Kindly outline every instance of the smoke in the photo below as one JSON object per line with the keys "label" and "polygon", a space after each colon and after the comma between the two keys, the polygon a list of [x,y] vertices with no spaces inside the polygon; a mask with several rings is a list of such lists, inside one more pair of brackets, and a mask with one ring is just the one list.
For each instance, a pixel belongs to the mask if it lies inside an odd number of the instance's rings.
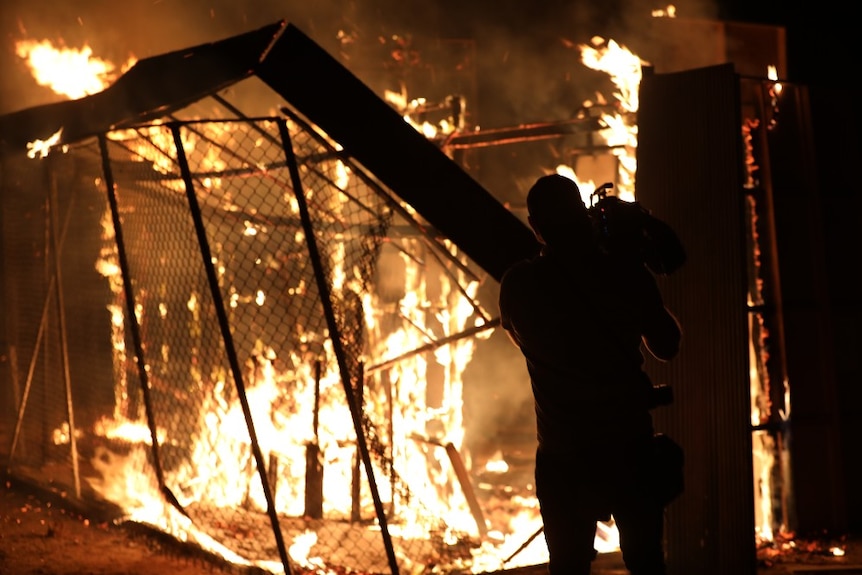
{"label": "smoke", "polygon": [[[74,2],[57,2],[49,0],[4,0],[0,9],[0,28],[2,32],[0,59],[4,73],[0,82],[0,114],[58,100],[49,90],[35,86],[25,65],[15,54],[15,42],[25,39],[49,40],[56,45],[74,47],[90,46],[95,56],[120,64],[131,56],[141,59],[225,38],[253,30],[283,19],[296,23],[329,51],[338,51],[337,34],[347,20],[355,16],[354,3],[341,1],[209,0],[205,2],[170,0],[131,0],[127,2],[104,2],[96,0],[78,0]],[[353,26],[360,27],[365,24],[354,19]]]}
{"label": "smoke", "polygon": [[[0,80],[0,114],[53,100],[53,95],[34,85],[25,66],[14,53],[14,42],[24,39],[45,39],[72,47],[90,46],[98,57],[121,64],[131,56],[140,59],[232,36],[284,19],[299,26],[327,51],[347,61],[352,70],[372,87],[391,79],[395,68],[410,65],[395,61],[398,42],[409,38],[466,39],[475,45],[475,73],[480,90],[477,121],[489,125],[567,117],[593,89],[587,85],[596,77],[580,65],[576,46],[596,35],[610,36],[624,43],[635,42],[652,10],[661,7],[645,0],[616,0],[585,2],[549,1],[527,4],[519,0],[464,2],[444,0],[418,2],[339,0],[131,0],[126,2],[27,0],[5,0],[0,7],[0,63],[5,72]],[[697,17],[714,17],[718,10],[702,0],[676,3],[678,14]]]}

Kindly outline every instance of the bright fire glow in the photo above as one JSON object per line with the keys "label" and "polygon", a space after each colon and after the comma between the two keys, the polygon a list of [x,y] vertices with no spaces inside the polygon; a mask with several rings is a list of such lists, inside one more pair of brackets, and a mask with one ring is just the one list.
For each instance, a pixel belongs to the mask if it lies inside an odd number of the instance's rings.
{"label": "bright fire glow", "polygon": [[[50,88],[56,93],[66,96],[71,99],[77,99],[100,92],[106,88],[118,75],[116,67],[110,62],[93,56],[92,50],[87,44],[80,49],[55,47],[51,41],[22,40],[16,43],[16,54],[27,62],[37,83]],[[131,58],[119,72],[120,74],[134,64],[135,59]]]}
{"label": "bright fire glow", "polygon": [[36,140],[27,144],[27,156],[32,159],[37,157],[41,158],[45,158],[53,147],[59,142],[63,132],[62,128],[59,130],[46,140]]}
{"label": "bright fire glow", "polygon": [[775,82],[772,87],[772,89],[776,94],[776,95],[781,93],[783,89],[782,83],[778,82],[779,79],[776,65],[769,65],[767,71],[767,78]]}
{"label": "bright fire glow", "polygon": [[574,170],[569,165],[559,165],[556,169],[557,174],[567,177],[575,182],[578,186],[582,200],[586,206],[591,206],[591,196],[597,187],[596,183],[591,180],[580,180]]}
{"label": "bright fire glow", "polygon": [[619,91],[614,94],[621,108],[627,112],[636,112],[638,108],[638,90],[642,75],[642,65],[649,65],[629,50],[612,39],[607,41],[600,37],[594,37],[591,41],[591,45],[581,45],[582,62],[588,67],[592,69],[606,72]]}
{"label": "bright fire glow", "polygon": [[616,88],[613,95],[617,104],[614,113],[603,113],[600,118],[605,127],[600,134],[604,138],[612,153],[618,160],[617,180],[615,184],[616,195],[626,201],[633,201],[635,197],[635,185],[637,134],[636,113],[639,107],[638,94],[639,86],[642,76],[642,65],[649,65],[628,49],[611,39],[607,41],[600,37],[594,37],[589,45],[580,45],[582,63],[590,68],[607,73]]}
{"label": "bright fire glow", "polygon": [[[356,453],[355,433],[337,366],[328,363],[319,374],[299,355],[289,365],[304,366],[289,373],[276,370],[274,350],[259,342],[255,365],[248,368],[246,392],[260,449],[278,471],[274,505],[280,514],[296,517],[303,516],[307,451],[310,444],[318,445],[324,458],[323,516],[349,518],[354,501],[351,492]],[[422,514],[407,516],[389,526],[390,532],[404,538],[428,538],[428,518],[440,519],[455,543],[458,533],[475,532],[478,525],[453,470],[452,453],[460,450],[464,438],[462,374],[472,358],[475,338],[458,338],[435,349],[431,359],[442,366],[442,401],[433,406],[425,404],[427,355],[417,354],[373,375],[389,380],[393,392],[392,434],[415,441],[396,442],[392,456],[414,498],[423,501]],[[229,509],[243,507],[264,511],[267,504],[253,465],[225,466],[224,460],[250,461],[249,435],[240,402],[226,400],[228,382],[223,374],[215,382],[197,373],[198,384],[205,387],[197,425],[201,435],[194,437],[189,462],[166,472],[165,485],[180,486],[174,494],[183,508],[200,505]],[[404,296],[397,307],[403,327],[383,333],[379,316],[368,312],[366,319],[373,340],[372,358],[398,357],[425,344],[464,331],[475,314],[479,282],[442,274],[432,294],[427,288],[426,272],[413,258],[401,253],[405,268]],[[236,564],[244,562],[198,529],[160,495],[145,456],[116,457],[100,452],[100,479],[91,481],[94,488],[125,509],[129,517],[198,544]],[[127,363],[121,283],[110,217],[103,218],[105,247],[97,267],[113,285],[117,304],[112,305],[115,333],[115,364],[119,367]],[[134,442],[142,455],[152,443],[146,421],[128,422],[120,414],[128,412],[129,385],[123,376],[115,383],[117,408],[113,418],[100,422],[97,433]],[[359,291],[358,271],[348,266],[343,248],[329,249],[333,288],[362,295],[366,312],[379,308],[372,297]],[[306,567],[319,569],[325,560],[312,556],[319,535],[310,532],[290,540],[290,559]],[[345,190],[352,174],[342,162],[333,160],[333,184]],[[143,305],[138,310],[138,322],[171,321],[169,306],[159,302],[157,319],[145,316]],[[240,219],[238,233],[244,236],[267,234],[267,230]],[[375,475],[382,493],[393,493],[389,472],[377,468]],[[331,340],[308,332],[308,341],[324,341],[325,357],[334,357]],[[369,491],[362,489],[360,506],[366,516],[374,506]],[[500,563],[500,547],[492,545],[480,560]],[[498,541],[519,541],[523,535],[506,526]],[[200,294],[191,293],[187,308],[198,318]],[[298,204],[284,196],[285,210],[295,215]],[[335,201],[326,208],[333,215],[345,207]],[[259,306],[268,296],[260,289],[253,296]],[[205,155],[204,166],[219,166],[217,159]],[[290,385],[291,402],[286,406],[284,396],[285,385]],[[384,405],[384,399],[368,397],[368,405]],[[170,444],[172,439],[159,432],[159,444]],[[313,429],[312,413],[319,413],[319,429]],[[454,244],[445,244],[454,257],[460,257]],[[538,513],[532,505],[526,513],[535,521]],[[165,132],[157,126],[145,135],[157,135]],[[231,297],[231,307],[247,302]],[[407,506],[398,512],[406,515],[415,511]],[[171,349],[162,349],[163,357],[170,357]],[[189,327],[196,332],[202,329],[198,324]],[[160,142],[171,150],[172,142]]]}
{"label": "bright fire glow", "polygon": [[[132,56],[119,72],[112,63],[93,56],[91,47],[85,45],[82,49],[55,47],[51,41],[22,40],[16,43],[16,54],[27,62],[33,77],[39,85],[48,87],[53,91],[70,99],[77,99],[103,91],[120,74],[132,66],[136,60]],[[62,127],[47,140],[36,140],[27,144],[28,157],[33,158],[37,157],[44,158],[59,141],[63,130]]]}
{"label": "bright fire glow", "polygon": [[665,17],[672,18],[676,17],[676,7],[671,4],[664,8],[655,9],[650,13],[654,17]]}
{"label": "bright fire glow", "polygon": [[435,123],[421,117],[429,107],[428,101],[424,98],[409,99],[404,89],[399,92],[388,90],[384,91],[384,100],[391,104],[402,116],[404,120],[427,138],[431,139],[452,134],[458,127],[450,118],[442,118]]}
{"label": "bright fire glow", "polygon": [[[249,374],[248,398],[254,414],[274,414],[254,421],[262,451],[278,460],[280,482],[275,503],[279,513],[302,516],[307,445],[316,441],[325,453],[324,514],[348,515],[352,501],[347,496],[355,455],[355,437],[338,372],[330,366],[316,382],[312,368],[294,373],[278,373],[273,364],[274,352],[262,342],[258,355],[260,361]],[[418,440],[400,444],[393,457],[419,476],[409,478],[421,498],[454,530],[475,531],[475,522],[456,483],[442,444],[462,448],[464,429],[462,418],[463,372],[471,360],[475,342],[467,337],[434,350],[433,359],[443,367],[443,398],[440,405],[425,405],[427,357],[419,355],[398,363],[381,375],[392,382],[397,408],[392,414],[394,434]],[[145,423],[125,420],[129,398],[123,369],[117,369],[114,418],[100,421],[96,431],[108,438],[123,438],[140,446],[122,457],[100,451],[93,464],[103,477],[92,485],[110,500],[123,506],[131,519],[154,525],[182,540],[191,540],[237,564],[248,563],[198,530],[159,493],[147,460],[150,432]],[[184,485],[180,503],[205,502],[219,506],[251,505],[265,510],[262,490],[247,487],[260,485],[250,468],[226,469],[212,453],[235,453],[237,461],[249,459],[249,441],[239,403],[224,401],[223,379],[206,390],[206,402],[198,415],[201,430],[188,466],[172,470],[166,483]],[[396,357],[429,341],[463,331],[472,315],[478,282],[468,282],[464,293],[443,275],[433,298],[417,263],[402,253],[406,270],[405,295],[397,304],[405,325],[390,333],[376,332],[376,357]],[[620,165],[615,190],[622,199],[634,201],[637,95],[644,61],[614,41],[595,38],[591,46],[581,46],[582,62],[590,68],[607,72],[616,87],[617,112],[602,115],[604,138]],[[96,93],[108,86],[115,67],[93,56],[90,49],[58,50],[48,42],[19,42],[16,52],[32,66],[37,82],[73,99]],[[536,499],[519,498],[501,531],[495,531],[474,554],[473,572],[499,569],[502,560],[542,526]],[[430,139],[455,129],[445,122],[435,125],[413,118],[427,102],[392,93],[390,101],[399,103],[407,121]],[[290,558],[308,569],[323,569],[322,559],[311,555],[318,534],[307,532],[291,539]],[[110,306],[116,365],[127,364],[122,303]],[[336,289],[351,289],[357,274],[345,264],[343,251],[333,250],[330,263]],[[505,567],[531,565],[547,561],[544,538],[539,535]],[[97,265],[113,287],[119,303],[122,287],[115,252],[106,247]],[[619,549],[618,533],[613,521],[597,524],[596,547],[602,553]],[[173,149],[167,140],[150,151],[136,151],[165,174],[175,169],[158,149]],[[296,408],[288,412],[276,408],[285,379],[294,382]],[[203,166],[215,174],[226,166],[214,146],[206,151]],[[561,165],[557,171],[576,180],[587,203],[596,183],[578,180],[573,169]],[[418,516],[397,534],[422,538],[428,534]],[[320,388],[320,427],[314,436],[311,423],[316,383]],[[60,131],[49,140],[28,145],[33,157],[44,154],[60,138]],[[505,474],[510,467],[500,453],[487,462],[486,471]],[[333,167],[337,187],[345,188],[351,173],[339,161]],[[113,231],[109,216],[104,219],[106,245],[112,245]],[[145,135],[152,140],[169,137],[167,130],[155,128]],[[198,309],[200,295],[191,293],[187,302],[190,310]],[[427,429],[440,422],[441,436],[427,437]],[[297,214],[295,200],[285,197],[286,212]],[[240,222],[246,235],[261,233],[247,222]],[[220,187],[218,177],[202,182],[207,189]],[[381,490],[387,492],[386,473],[380,470]],[[260,290],[253,296],[260,306],[267,298]],[[774,67],[770,67],[769,76],[781,90]],[[363,507],[371,507],[370,494],[363,493]],[[373,331],[377,326],[372,313],[367,323]],[[171,440],[159,429],[159,442]],[[183,144],[192,149],[198,142],[190,139]],[[666,17],[675,15],[674,6],[668,6]],[[836,547],[831,551],[837,556],[844,551]],[[431,319],[427,309],[439,310]]]}
{"label": "bright fire glow", "polygon": [[486,463],[485,470],[491,473],[505,473],[509,470],[509,466],[503,457],[502,452],[498,450]]}

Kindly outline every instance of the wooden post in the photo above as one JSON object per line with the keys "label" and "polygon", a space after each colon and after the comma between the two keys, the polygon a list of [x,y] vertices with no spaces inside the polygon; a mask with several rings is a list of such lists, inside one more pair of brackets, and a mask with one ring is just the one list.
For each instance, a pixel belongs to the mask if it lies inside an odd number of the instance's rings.
{"label": "wooden post", "polygon": [[[352,501],[351,510],[351,521],[356,522],[361,521],[361,507],[360,503],[361,497],[361,479],[360,466],[361,460],[357,445],[357,452],[354,460],[354,464],[352,476],[351,497]],[[360,366],[360,374],[357,380],[356,398],[357,404],[361,408],[363,404],[362,400],[364,393],[364,370],[362,364]]]}
{"label": "wooden post", "polygon": [[322,508],[323,498],[323,473],[322,456],[320,448],[318,431],[319,425],[319,413],[320,391],[321,363],[319,359],[315,365],[315,381],[313,413],[313,430],[314,438],[306,447],[306,474],[305,497],[305,516],[315,519],[321,519],[323,514]]}

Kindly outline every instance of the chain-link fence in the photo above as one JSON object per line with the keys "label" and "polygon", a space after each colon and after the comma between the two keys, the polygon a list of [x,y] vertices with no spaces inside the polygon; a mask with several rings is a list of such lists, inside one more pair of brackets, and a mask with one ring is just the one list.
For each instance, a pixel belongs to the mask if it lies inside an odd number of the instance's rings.
{"label": "chain-link fence", "polygon": [[233,562],[288,572],[325,569],[347,572],[390,573],[462,569],[488,528],[459,451],[462,438],[461,379],[477,335],[496,325],[475,300],[482,272],[398,198],[299,118],[266,118],[166,123],[113,132],[37,162],[4,166],[6,260],[6,293],[13,405],[18,406],[10,430],[9,466],[16,473],[81,499],[116,504],[124,515],[194,543]]}

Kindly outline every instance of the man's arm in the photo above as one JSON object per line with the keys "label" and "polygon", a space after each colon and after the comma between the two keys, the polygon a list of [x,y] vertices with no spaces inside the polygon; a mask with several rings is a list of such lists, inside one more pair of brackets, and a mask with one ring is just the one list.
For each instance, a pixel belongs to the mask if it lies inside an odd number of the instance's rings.
{"label": "man's arm", "polygon": [[646,349],[656,358],[662,361],[669,361],[679,353],[682,336],[682,331],[677,318],[662,304],[660,308],[656,308],[646,323],[646,328],[642,337]]}
{"label": "man's arm", "polygon": [[674,358],[679,352],[682,338],[682,331],[679,321],[665,305],[655,277],[644,267],[641,278],[643,324],[642,340],[648,352],[661,361],[668,361]]}

